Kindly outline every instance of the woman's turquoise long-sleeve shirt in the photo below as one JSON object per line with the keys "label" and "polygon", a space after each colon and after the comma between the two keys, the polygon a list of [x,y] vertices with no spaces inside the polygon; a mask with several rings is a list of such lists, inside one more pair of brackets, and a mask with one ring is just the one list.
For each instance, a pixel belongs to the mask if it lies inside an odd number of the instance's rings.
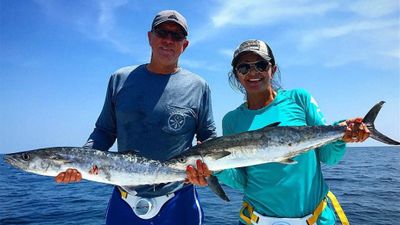
{"label": "woman's turquoise long-sleeve shirt", "polygon": [[[267,216],[280,217],[302,217],[312,213],[327,193],[329,189],[323,177],[320,163],[334,164],[341,160],[345,152],[345,143],[341,140],[307,152],[295,157],[296,164],[270,163],[242,168],[225,170],[215,174],[221,182],[233,188],[238,189],[244,192],[244,201],[248,202],[258,212]],[[264,108],[257,110],[248,110],[246,102],[223,117],[223,135],[229,135],[258,129],[275,122],[280,122],[280,126],[325,125],[325,120],[315,100],[306,90],[300,89],[293,90],[279,90],[273,102]],[[319,217],[318,224],[334,224],[335,216],[328,206]]]}

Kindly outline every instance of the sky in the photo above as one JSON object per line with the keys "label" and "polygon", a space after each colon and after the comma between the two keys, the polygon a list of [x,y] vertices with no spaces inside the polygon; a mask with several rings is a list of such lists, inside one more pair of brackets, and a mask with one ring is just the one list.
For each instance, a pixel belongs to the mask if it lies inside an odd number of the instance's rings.
{"label": "sky", "polygon": [[[303,88],[308,90],[317,101],[328,123],[352,117],[362,117],[376,103],[382,100],[386,102],[375,122],[377,129],[395,139],[400,140],[400,2],[391,0],[318,1],[298,0],[257,0],[249,1],[229,0],[190,1],[120,0],[60,0],[56,1],[40,0],[0,0],[0,154],[53,146],[82,146],[92,131],[103,105],[108,79],[113,72],[123,66],[149,63],[150,53],[147,37],[153,19],[157,12],[166,9],[175,9],[186,17],[189,27],[189,46],[180,58],[179,65],[201,76],[209,83],[212,93],[213,109],[218,135],[222,135],[221,124],[223,116],[243,102],[243,95],[229,86],[227,77],[234,49],[242,42],[248,39],[260,39],[270,44],[280,70],[282,87],[286,89]],[[363,143],[349,146],[381,146],[376,140],[368,140]]]}

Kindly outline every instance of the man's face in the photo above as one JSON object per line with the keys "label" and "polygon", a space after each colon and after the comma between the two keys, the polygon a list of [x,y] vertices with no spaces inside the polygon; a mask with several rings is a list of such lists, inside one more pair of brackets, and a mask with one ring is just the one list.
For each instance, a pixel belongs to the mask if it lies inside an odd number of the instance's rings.
{"label": "man's face", "polygon": [[[148,36],[150,45],[152,49],[152,62],[159,64],[161,66],[172,66],[177,64],[179,57],[188,45],[188,41],[185,37],[181,40],[175,38],[181,36],[178,34],[183,34],[182,28],[177,24],[173,22],[164,22],[156,27],[155,30],[158,30],[160,32],[152,31],[148,32]],[[179,35],[171,34],[172,31]]]}

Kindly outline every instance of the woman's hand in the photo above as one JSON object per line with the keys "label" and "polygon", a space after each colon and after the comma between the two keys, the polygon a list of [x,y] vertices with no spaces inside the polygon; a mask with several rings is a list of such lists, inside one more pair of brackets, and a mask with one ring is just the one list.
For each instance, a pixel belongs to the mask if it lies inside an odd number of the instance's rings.
{"label": "woman's hand", "polygon": [[347,128],[343,137],[342,140],[347,143],[359,142],[363,142],[364,141],[369,137],[370,133],[366,125],[362,122],[362,118],[352,118],[354,119],[349,119],[344,122],[343,121],[340,125],[346,126]]}
{"label": "woman's hand", "polygon": [[200,160],[197,160],[196,163],[197,168],[195,168],[192,166],[191,165],[187,166],[186,173],[187,174],[186,181],[188,183],[190,183],[201,186],[206,186],[207,184],[206,177],[210,176],[211,175],[211,171],[210,171],[205,163]]}
{"label": "woman's hand", "polygon": [[59,173],[55,178],[56,182],[59,183],[66,183],[77,182],[81,181],[82,177],[81,173],[78,170],[74,169],[70,169],[72,168],[68,169],[64,172]]}

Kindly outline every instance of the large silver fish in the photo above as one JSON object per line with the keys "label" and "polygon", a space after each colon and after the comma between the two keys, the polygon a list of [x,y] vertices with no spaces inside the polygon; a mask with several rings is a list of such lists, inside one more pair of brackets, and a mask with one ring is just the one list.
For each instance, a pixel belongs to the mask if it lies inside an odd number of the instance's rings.
{"label": "large silver fish", "polygon": [[52,148],[46,148],[4,155],[5,161],[16,167],[28,172],[48,176],[55,176],[69,168],[74,168],[80,171],[83,179],[109,184],[121,186],[136,186],[150,184],[166,183],[175,181],[184,180],[185,176],[185,171],[180,170],[169,167],[165,163],[155,160],[148,159],[131,152],[121,153],[76,147],[56,147]]}
{"label": "large silver fish", "polygon": [[[168,166],[183,170],[188,165],[195,165],[196,160],[200,159],[205,162],[211,171],[242,167],[273,162],[288,163],[286,164],[296,163],[291,159],[300,154],[310,150],[341,139],[344,135],[346,128],[345,126],[279,126],[279,121],[260,129],[232,135],[215,138],[194,147],[177,157],[169,160]],[[381,142],[392,145],[400,145],[400,142],[393,140],[377,131],[374,126],[374,121],[384,103],[382,100],[370,110],[363,119],[363,121],[371,132],[370,137]]]}
{"label": "large silver fish", "polygon": [[[184,154],[165,162],[147,159],[131,152],[125,153],[119,153],[72,147],[65,147],[47,148],[5,155],[5,160],[12,165],[23,170],[41,175],[54,176],[69,168],[78,169],[82,174],[83,179],[120,186],[122,186],[127,190],[134,190],[135,186],[164,183],[176,181],[185,181],[187,165],[195,165],[196,160],[201,159],[206,163],[211,171],[248,166],[272,162],[293,163],[292,158],[304,152],[335,141],[342,138],[346,128],[342,126],[283,126],[279,127],[277,122],[261,129],[228,136],[218,137],[204,142],[188,150]],[[374,121],[384,102],[382,101],[374,106],[366,115],[363,120],[371,132],[370,137],[387,144],[396,145],[400,143],[381,134],[374,127]],[[228,200],[213,176],[209,181],[210,186],[221,198]]]}

